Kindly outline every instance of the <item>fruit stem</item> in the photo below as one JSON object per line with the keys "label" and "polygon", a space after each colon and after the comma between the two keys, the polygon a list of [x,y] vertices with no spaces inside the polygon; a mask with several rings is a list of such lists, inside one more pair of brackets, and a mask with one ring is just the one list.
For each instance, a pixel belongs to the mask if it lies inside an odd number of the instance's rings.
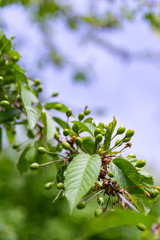
{"label": "fruit stem", "polygon": [[63,190],[62,188],[58,193],[56,197],[53,199],[52,203],[54,203],[58,198]]}
{"label": "fruit stem", "polygon": [[86,202],[87,203],[91,200],[97,195],[105,191],[103,190],[102,190],[98,192],[88,199]]}
{"label": "fruit stem", "polygon": [[55,160],[57,161],[52,161],[42,164],[38,165],[41,167],[41,166],[45,166],[56,162],[60,162],[61,161],[62,162],[64,160]]}

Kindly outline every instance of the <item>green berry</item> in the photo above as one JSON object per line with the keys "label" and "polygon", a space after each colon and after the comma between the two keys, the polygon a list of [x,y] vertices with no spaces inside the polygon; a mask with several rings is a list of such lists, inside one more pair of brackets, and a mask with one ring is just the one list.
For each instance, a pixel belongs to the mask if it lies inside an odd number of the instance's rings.
{"label": "green berry", "polygon": [[109,177],[113,178],[114,176],[112,171],[109,171],[108,174]]}
{"label": "green berry", "polygon": [[76,141],[77,146],[82,147],[80,146],[84,143],[83,142],[82,138],[78,137],[77,137],[75,141]]}
{"label": "green berry", "polygon": [[144,231],[148,228],[147,227],[145,224],[141,223],[138,223],[140,224],[137,224],[137,228],[142,231]]}
{"label": "green berry", "polygon": [[98,125],[98,129],[99,128],[103,129],[104,127],[104,123],[100,122]]}
{"label": "green berry", "polygon": [[136,158],[136,155],[132,154],[130,154],[126,157],[132,158]]}
{"label": "green berry", "polygon": [[60,94],[58,92],[54,92],[52,95],[52,97],[56,97]]}
{"label": "green berry", "polygon": [[56,185],[58,189],[64,189],[64,183],[60,182],[58,183],[56,184],[58,185]]}
{"label": "green berry", "polygon": [[94,216],[97,217],[101,216],[102,214],[102,210],[100,209],[96,209],[94,213]]}
{"label": "green berry", "polygon": [[0,106],[4,107],[8,107],[10,105],[9,101],[5,100],[1,100],[3,101],[0,101]]}
{"label": "green berry", "polygon": [[104,203],[104,198],[102,197],[98,197],[97,200],[98,204],[103,205]]}
{"label": "green berry", "polygon": [[43,90],[43,86],[41,85],[40,84],[37,90],[38,92],[42,92]]}
{"label": "green berry", "polygon": [[39,168],[39,164],[37,163],[33,163],[30,165],[30,169],[35,170],[37,170]]}
{"label": "green berry", "polygon": [[64,129],[63,132],[63,133],[64,136],[68,136],[69,134],[69,130],[68,129]]}
{"label": "green berry", "polygon": [[38,149],[37,149],[39,153],[43,154],[46,153],[46,148],[42,147],[38,147]]}
{"label": "green berry", "polygon": [[119,134],[119,135],[124,133],[125,131],[125,127],[119,127],[117,130],[117,134]]}
{"label": "green berry", "polygon": [[64,149],[69,150],[71,146],[70,145],[68,142],[62,142],[62,145]]}
{"label": "green berry", "polygon": [[145,166],[146,165],[146,161],[144,160],[138,160],[136,164],[136,167],[141,168]]}
{"label": "green berry", "polygon": [[103,140],[103,138],[102,134],[98,134],[95,138],[95,142],[98,144],[99,143]]}
{"label": "green berry", "polygon": [[47,182],[44,186],[45,189],[48,190],[52,188],[53,186],[53,182]]}
{"label": "green berry", "polygon": [[17,149],[21,146],[19,145],[17,145],[15,143],[12,147],[13,149]]}
{"label": "green berry", "polygon": [[84,113],[80,113],[78,116],[79,121],[82,121],[84,118],[85,114]]}
{"label": "green berry", "polygon": [[85,109],[84,113],[85,115],[89,115],[91,112],[91,110],[89,109]]}
{"label": "green berry", "polygon": [[120,146],[124,143],[123,142],[122,140],[118,140],[115,142],[115,146]]}
{"label": "green berry", "polygon": [[94,135],[97,136],[99,134],[101,134],[101,129],[100,128],[96,128],[94,132]]}
{"label": "green berry", "polygon": [[77,204],[77,209],[80,209],[78,210],[83,209],[86,207],[86,202],[84,201],[82,201]]}
{"label": "green berry", "polygon": [[129,142],[131,139],[131,137],[125,137],[123,140],[123,142]]}
{"label": "green berry", "polygon": [[75,123],[72,125],[72,130],[77,133],[78,133],[79,129],[78,125]]}
{"label": "green berry", "polygon": [[60,110],[62,108],[62,104],[58,103],[56,103],[54,107],[56,110]]}
{"label": "green berry", "polygon": [[99,188],[101,188],[103,184],[102,183],[101,181],[96,181],[95,184],[98,185]]}
{"label": "green berry", "polygon": [[58,198],[59,200],[63,200],[65,197],[65,193],[63,192],[61,192]]}
{"label": "green berry", "polygon": [[41,81],[39,79],[35,79],[34,82],[35,87],[36,86],[40,85]]}
{"label": "green berry", "polygon": [[66,112],[66,116],[69,117],[72,115],[72,110],[70,109],[69,108]]}
{"label": "green berry", "polygon": [[124,137],[130,137],[131,138],[134,134],[134,130],[131,129],[126,132],[126,136]]}
{"label": "green berry", "polygon": [[59,140],[59,133],[57,131],[54,135],[54,138],[57,140]]}

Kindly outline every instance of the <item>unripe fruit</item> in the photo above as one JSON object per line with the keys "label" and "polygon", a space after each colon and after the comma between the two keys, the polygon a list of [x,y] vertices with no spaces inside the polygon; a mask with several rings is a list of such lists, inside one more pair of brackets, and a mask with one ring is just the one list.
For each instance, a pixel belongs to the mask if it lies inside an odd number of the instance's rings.
{"label": "unripe fruit", "polygon": [[20,145],[16,145],[16,144],[12,146],[13,149],[17,149],[21,146]]}
{"label": "unripe fruit", "polygon": [[54,138],[57,140],[59,140],[59,135],[57,131],[54,135]]}
{"label": "unripe fruit", "polygon": [[144,160],[138,160],[136,164],[136,167],[141,168],[145,166],[146,165],[146,161]]}
{"label": "unripe fruit", "polygon": [[54,92],[52,95],[52,97],[55,97],[59,95],[59,93],[58,92]]}
{"label": "unripe fruit", "polygon": [[140,224],[137,224],[137,228],[142,231],[144,231],[148,228],[147,227],[145,224],[141,223],[138,223]]}
{"label": "unripe fruit", "polygon": [[130,154],[126,157],[132,158],[136,158],[136,155],[132,154]]}
{"label": "unripe fruit", "polygon": [[160,194],[159,191],[160,190],[154,189],[154,192],[150,194],[151,196],[155,197],[159,195]]}
{"label": "unripe fruit", "polygon": [[39,168],[39,164],[37,163],[33,163],[30,165],[30,169],[35,170],[37,170]]}
{"label": "unripe fruit", "polygon": [[38,92],[42,92],[43,91],[43,87],[44,86],[40,85],[37,90]]}
{"label": "unripe fruit", "polygon": [[72,126],[73,131],[77,133],[78,133],[79,129],[78,125],[74,123]]}
{"label": "unripe fruit", "polygon": [[131,129],[126,132],[126,137],[130,137],[131,138],[134,134],[134,130]]}
{"label": "unripe fruit", "polygon": [[103,138],[102,134],[98,134],[95,138],[95,142],[98,144],[99,143],[103,140]]}
{"label": "unripe fruit", "polygon": [[131,137],[125,137],[123,140],[123,142],[129,142],[131,139]]}
{"label": "unripe fruit", "polygon": [[47,191],[48,190],[52,188],[53,186],[53,182],[49,182],[45,184],[44,187]]}
{"label": "unripe fruit", "polygon": [[102,197],[98,197],[97,200],[98,204],[103,205],[104,203],[104,198]]}
{"label": "unripe fruit", "polygon": [[94,213],[94,216],[97,217],[101,216],[102,214],[102,210],[100,209],[96,209]]}
{"label": "unripe fruit", "polygon": [[72,115],[72,110],[70,109],[69,108],[66,112],[66,116],[69,117]]}
{"label": "unripe fruit", "polygon": [[70,149],[71,146],[70,145],[68,142],[62,142],[62,144],[63,148],[67,150]]}
{"label": "unripe fruit", "polygon": [[89,115],[91,111],[90,109],[85,109],[84,113],[85,115]]}
{"label": "unripe fruit", "polygon": [[82,121],[83,120],[85,115],[83,114],[85,113],[80,113],[78,116],[79,121]]}
{"label": "unripe fruit", "polygon": [[76,141],[76,145],[80,147],[82,147],[80,146],[84,143],[83,142],[82,138],[78,137],[77,137],[75,141]]}
{"label": "unripe fruit", "polygon": [[63,200],[65,197],[65,193],[63,192],[62,191],[58,198],[59,200]]}
{"label": "unripe fruit", "polygon": [[98,185],[99,188],[103,186],[101,185],[103,185],[101,181],[96,181],[95,184]]}
{"label": "unripe fruit", "polygon": [[100,122],[98,126],[100,128],[104,128],[104,123]]}
{"label": "unripe fruit", "polygon": [[123,142],[122,140],[118,140],[115,142],[115,146],[120,146],[124,143]]}
{"label": "unripe fruit", "polygon": [[0,102],[0,106],[4,107],[8,107],[10,105],[9,101],[5,100],[3,100]]}
{"label": "unripe fruit", "polygon": [[60,182],[58,183],[56,184],[58,185],[56,185],[58,189],[64,189],[64,183]]}
{"label": "unripe fruit", "polygon": [[100,128],[96,128],[94,132],[94,135],[97,136],[99,134],[101,134],[101,129]]}
{"label": "unripe fruit", "polygon": [[83,209],[86,207],[86,202],[84,201],[82,201],[77,204],[77,209],[80,209],[78,210]]}
{"label": "unripe fruit", "polygon": [[117,130],[117,134],[123,134],[125,131],[125,127],[119,127]]}
{"label": "unripe fruit", "polygon": [[43,154],[46,153],[46,148],[42,147],[38,147],[38,149],[37,149],[39,153]]}
{"label": "unripe fruit", "polygon": [[69,130],[68,129],[64,129],[63,132],[63,133],[64,136],[68,136],[69,134]]}
{"label": "unripe fruit", "polygon": [[108,176],[112,178],[113,177],[114,177],[113,173],[114,172],[110,171],[108,172]]}
{"label": "unripe fruit", "polygon": [[37,86],[42,82],[38,79],[35,79],[34,81],[34,85]]}
{"label": "unripe fruit", "polygon": [[62,108],[62,104],[58,103],[57,104],[56,103],[54,107],[56,107],[54,108],[58,110]]}

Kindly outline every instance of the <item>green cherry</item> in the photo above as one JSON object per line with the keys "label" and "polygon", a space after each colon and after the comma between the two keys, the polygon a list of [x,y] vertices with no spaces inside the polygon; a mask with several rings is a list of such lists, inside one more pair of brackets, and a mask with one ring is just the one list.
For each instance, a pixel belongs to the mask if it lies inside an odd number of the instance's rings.
{"label": "green cherry", "polygon": [[34,85],[37,86],[39,86],[41,82],[39,79],[35,79],[34,81]]}
{"label": "green cherry", "polygon": [[43,90],[43,86],[41,85],[40,84],[37,90],[38,92],[42,92]]}
{"label": "green cherry", "polygon": [[96,128],[94,132],[94,135],[97,136],[99,134],[101,134],[101,129],[100,128]]}
{"label": "green cherry", "polygon": [[125,137],[130,137],[131,138],[134,134],[134,130],[131,129],[127,131]]}
{"label": "green cherry", "polygon": [[66,116],[69,117],[72,115],[72,110],[70,109],[69,108],[66,112]]}
{"label": "green cherry", "polygon": [[10,105],[9,101],[5,100],[1,100],[3,101],[0,101],[0,106],[4,107],[8,107]]}
{"label": "green cherry", "polygon": [[102,214],[102,210],[100,209],[96,209],[94,213],[94,216],[97,217],[101,216]]}
{"label": "green cherry", "polygon": [[110,171],[109,170],[108,175],[111,179],[112,178],[114,177],[113,173],[114,172]]}
{"label": "green cherry", "polygon": [[64,149],[69,150],[71,146],[70,145],[68,142],[62,142],[62,145]]}
{"label": "green cherry", "polygon": [[98,134],[95,138],[95,142],[98,144],[99,143],[103,140],[103,138],[102,134]]}
{"label": "green cherry", "polygon": [[89,109],[85,109],[84,113],[85,115],[89,115],[91,112],[91,110]]}
{"label": "green cherry", "polygon": [[69,130],[68,129],[64,129],[63,132],[63,133],[64,136],[68,136],[69,134]]}
{"label": "green cherry", "polygon": [[60,94],[58,92],[54,92],[52,95],[52,97],[56,97]]}
{"label": "green cherry", "polygon": [[146,165],[146,161],[144,160],[138,160],[136,164],[136,167],[141,168],[145,166]]}
{"label": "green cherry", "polygon": [[39,168],[39,164],[37,163],[33,163],[30,165],[30,169],[35,170],[37,170]]}
{"label": "green cherry", "polygon": [[59,133],[57,131],[54,135],[54,138],[57,140],[59,140]]}
{"label": "green cherry", "polygon": [[78,137],[77,137],[75,141],[76,141],[76,145],[80,147],[82,147],[80,146],[84,143],[83,142],[82,138]]}
{"label": "green cherry", "polygon": [[79,209],[80,210],[85,208],[86,206],[86,202],[84,201],[82,201],[77,204],[77,209]]}
{"label": "green cherry", "polygon": [[98,197],[97,200],[98,204],[103,205],[104,203],[104,198],[102,197]]}
{"label": "green cherry", "polygon": [[82,121],[84,118],[85,114],[84,113],[80,113],[78,116],[79,121]]}
{"label": "green cherry", "polygon": [[47,149],[46,151],[46,148],[42,147],[38,147],[38,149],[37,149],[39,153],[43,154],[46,153]]}
{"label": "green cherry", "polygon": [[79,129],[78,125],[74,123],[72,126],[72,130],[76,133],[78,133]]}
{"label": "green cherry", "polygon": [[117,130],[117,134],[119,135],[124,133],[125,131],[125,127],[119,127]]}
{"label": "green cherry", "polygon": [[45,189],[48,190],[52,188],[53,186],[53,182],[47,182],[44,186]]}
{"label": "green cherry", "polygon": [[64,183],[60,182],[58,183],[56,184],[58,185],[56,185],[58,189],[64,189]]}

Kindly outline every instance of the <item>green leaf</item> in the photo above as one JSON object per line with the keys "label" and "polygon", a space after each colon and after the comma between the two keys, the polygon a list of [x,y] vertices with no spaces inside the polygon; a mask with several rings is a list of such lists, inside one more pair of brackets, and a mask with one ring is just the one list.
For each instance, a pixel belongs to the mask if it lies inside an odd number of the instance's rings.
{"label": "green leaf", "polygon": [[[66,113],[66,112],[68,109],[68,107],[61,103],[57,102],[49,102],[45,104],[45,108],[49,110],[50,109],[54,109],[58,111]],[[59,106],[57,109],[57,105],[58,106],[61,105],[60,109]]]}
{"label": "green leaf", "polygon": [[54,134],[56,131],[55,125],[53,120],[51,116],[46,112],[42,112],[42,119],[44,126],[44,132],[47,139],[48,140],[52,139],[54,136]]}
{"label": "green leaf", "polygon": [[26,113],[28,118],[27,121],[28,119],[28,127],[31,129],[33,129],[37,123],[40,116],[41,116],[41,112],[40,110],[33,106],[26,106],[25,109],[26,109]]}
{"label": "green leaf", "polygon": [[111,134],[112,136],[110,127],[107,127],[105,135],[104,144],[104,150],[108,150],[110,146],[111,140]]}
{"label": "green leaf", "polygon": [[24,107],[29,106],[31,106],[32,103],[38,103],[38,99],[36,97],[32,92],[22,85],[21,86],[21,94],[22,100],[24,104]]}
{"label": "green leaf", "polygon": [[146,224],[145,225],[150,227],[150,226],[153,222],[153,218],[150,216],[146,216],[142,214],[128,210],[127,211],[121,210],[117,210],[115,211],[110,211],[101,217],[99,218],[95,218],[92,220],[90,222],[87,226],[87,227],[86,231],[84,235],[85,239],[89,239],[87,237],[97,234],[108,229],[112,227],[125,226],[134,226],[141,222],[142,223]]}
{"label": "green leaf", "polygon": [[23,151],[21,155],[17,164],[17,167],[21,174],[24,172],[26,172],[28,170],[29,166],[31,163],[36,161],[36,156],[37,158],[38,153],[37,149],[39,145],[39,143],[37,140],[36,142],[32,142],[29,144],[27,146]]}
{"label": "green leaf", "polygon": [[[132,163],[128,161],[121,157],[113,160],[110,164],[111,169],[115,178],[115,179],[120,186],[120,187],[125,188],[126,188],[143,184],[142,179],[143,179],[143,175],[141,175],[135,167],[133,167]],[[135,187],[137,188],[133,188],[129,189],[129,192],[134,193],[143,193],[144,189],[143,189],[140,187]]]}
{"label": "green leaf", "polygon": [[94,184],[98,177],[101,165],[101,160],[99,156],[100,155],[95,154],[91,156],[89,154],[81,153],[83,154],[78,154],[71,162],[68,168],[66,173],[65,188],[65,193],[69,203],[70,209],[71,214],[72,212],[75,207],[81,199],[90,189]]}
{"label": "green leaf", "polygon": [[117,122],[117,121],[113,115],[113,120],[110,124],[109,122],[109,125],[111,133],[111,135],[112,135],[115,129]]}
{"label": "green leaf", "polygon": [[86,118],[83,122],[84,123],[92,123],[93,119],[94,118],[88,117],[90,118]]}
{"label": "green leaf", "polygon": [[65,128],[70,129],[71,129],[69,125],[66,123],[68,122],[66,122],[61,119],[57,117],[53,117],[54,121],[58,123],[63,129],[67,129]]}
{"label": "green leaf", "polygon": [[154,186],[154,180],[151,174],[148,173],[145,169],[141,168],[142,169],[138,169],[138,171],[141,175],[141,181],[143,184],[147,184],[152,186],[153,184]]}
{"label": "green leaf", "polygon": [[91,137],[84,137],[82,138],[83,140],[82,149],[84,150],[91,155],[94,153],[95,141],[95,139]]}
{"label": "green leaf", "polygon": [[154,202],[151,210],[149,214],[149,216],[155,217],[154,218],[156,223],[157,222],[158,222],[159,217],[160,219],[160,197],[159,197],[156,202]]}
{"label": "green leaf", "polygon": [[79,126],[77,127],[79,127],[81,132],[83,132],[84,131],[89,133],[93,136],[94,136],[94,132],[96,128],[93,124],[89,123],[85,123],[78,121],[72,121],[72,123],[77,123],[75,124]]}
{"label": "green leaf", "polygon": [[7,126],[6,124],[5,128],[6,126],[6,132],[7,138],[10,144],[12,144],[15,140],[15,133],[12,131],[15,131],[14,128],[10,127],[12,126]]}
{"label": "green leaf", "polygon": [[0,126],[0,153],[2,149],[2,128]]}
{"label": "green leaf", "polygon": [[20,113],[21,111],[17,109],[6,109],[6,111],[4,112],[0,112],[0,123],[2,123],[12,118]]}

